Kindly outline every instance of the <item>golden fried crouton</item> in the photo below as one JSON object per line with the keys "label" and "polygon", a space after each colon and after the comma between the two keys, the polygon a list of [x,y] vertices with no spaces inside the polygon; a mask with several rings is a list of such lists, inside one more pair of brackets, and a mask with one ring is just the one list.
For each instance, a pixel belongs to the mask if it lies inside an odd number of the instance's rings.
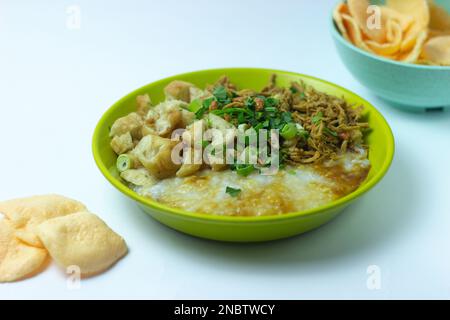
{"label": "golden fried crouton", "polygon": [[165,137],[170,136],[173,130],[177,128],[180,124],[182,119],[181,115],[181,111],[173,108],[170,110],[168,110],[161,114],[161,116],[155,123],[155,128],[159,136]]}
{"label": "golden fried crouton", "polygon": [[220,145],[215,146],[211,144],[206,147],[206,148],[204,152],[207,159],[207,165],[214,171],[219,171],[223,170],[228,167],[227,166],[226,162],[225,149],[223,145],[218,146]]}
{"label": "golden fried crouton", "polygon": [[208,156],[209,161],[209,165],[213,171],[220,171],[224,170],[229,166],[225,163],[225,159],[223,158],[213,156],[209,155],[211,156]]}
{"label": "golden fried crouton", "polygon": [[115,153],[119,155],[124,153],[130,150],[134,147],[133,141],[130,132],[125,133],[119,136],[116,136],[112,139],[110,144]]}
{"label": "golden fried crouton", "polygon": [[195,113],[189,111],[184,109],[182,109],[181,112],[181,126],[179,127],[185,128],[189,125],[191,125],[195,120]]}
{"label": "golden fried crouton", "polygon": [[141,135],[144,137],[148,135],[158,135],[158,132],[157,134],[156,130],[153,125],[150,125],[144,124],[141,129]]}
{"label": "golden fried crouton", "polygon": [[180,164],[175,164],[172,160],[171,154],[173,149],[178,142],[151,134],[142,138],[138,145],[133,149],[133,153],[152,176],[162,179],[174,175],[180,166]]}
{"label": "golden fried crouton", "polygon": [[196,154],[193,148],[189,148],[188,152],[184,158],[183,159],[183,163],[179,170],[177,171],[176,176],[180,177],[184,177],[189,176],[197,172],[202,166],[202,149],[198,149]]}
{"label": "golden fried crouton", "polygon": [[110,137],[119,136],[129,132],[133,138],[138,139],[141,137],[141,128],[143,124],[142,118],[136,113],[134,112],[127,115],[116,120],[112,126],[110,132]]}
{"label": "golden fried crouton", "polygon": [[149,134],[153,134],[158,135],[162,137],[169,137],[172,131],[182,126],[183,122],[183,111],[182,107],[184,104],[184,102],[175,100],[171,100],[159,104],[153,108],[151,108],[147,115],[145,119],[145,124],[143,127],[141,132],[143,136]]}
{"label": "golden fried crouton", "polygon": [[206,97],[211,95],[211,94],[200,89],[194,86],[193,85],[190,89],[190,102],[191,102],[196,99],[201,99],[206,98]]}
{"label": "golden fried crouton", "polygon": [[154,177],[150,175],[146,168],[140,168],[138,169],[130,169],[123,172],[122,172],[120,176],[125,180],[137,186],[149,186],[155,184],[157,181]]}
{"label": "golden fried crouton", "polygon": [[188,164],[184,163],[176,173],[176,176],[179,177],[186,177],[192,175],[198,171],[202,166],[202,164]]}
{"label": "golden fried crouton", "polygon": [[209,113],[207,118],[208,124],[209,127],[214,129],[223,130],[235,128],[234,125],[227,121],[223,118],[212,113]]}
{"label": "golden fried crouton", "polygon": [[140,95],[136,97],[137,108],[137,112],[140,116],[144,117],[148,112],[151,106],[151,100],[149,95],[147,94],[143,94],[145,95]]}
{"label": "golden fried crouton", "polygon": [[184,81],[176,80],[170,83],[164,88],[164,92],[166,96],[167,100],[168,99],[180,100],[186,102],[190,102],[190,88],[194,86],[190,83]]}
{"label": "golden fried crouton", "polygon": [[206,128],[206,124],[204,120],[197,120],[190,125],[186,127],[186,129],[182,135],[183,141],[185,144],[193,146],[195,142],[199,147],[201,145],[203,136],[204,133]]}

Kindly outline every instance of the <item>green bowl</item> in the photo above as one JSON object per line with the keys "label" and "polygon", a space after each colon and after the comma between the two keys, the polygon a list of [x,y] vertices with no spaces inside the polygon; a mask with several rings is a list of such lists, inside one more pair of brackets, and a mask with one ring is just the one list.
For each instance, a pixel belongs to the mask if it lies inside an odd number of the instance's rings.
{"label": "green bowl", "polygon": [[[162,223],[172,228],[188,234],[204,238],[223,241],[246,242],[264,241],[284,238],[299,234],[318,227],[333,218],[348,205],[366,192],[382,179],[391,164],[394,152],[394,139],[390,128],[383,116],[368,102],[355,94],[337,85],[309,76],[290,72],[264,69],[231,68],[200,71],[178,75],[151,83],[125,96],[108,109],[99,122],[94,132],[92,149],[95,160],[100,170],[109,182],[125,195],[135,201],[143,210]],[[222,75],[228,75],[232,82],[242,88],[261,89],[267,82],[272,73],[277,73],[279,84],[288,86],[291,81],[303,80],[306,84],[310,85],[323,92],[342,97],[352,103],[364,106],[370,125],[373,129],[366,139],[369,146],[369,157],[372,167],[366,181],[354,192],[329,204],[310,210],[274,216],[250,217],[235,217],[219,216],[188,212],[170,207],[139,195],[130,189],[119,177],[115,167],[116,156],[109,146],[110,139],[108,135],[110,127],[116,119],[135,110],[135,96],[148,92],[155,103],[164,100],[163,89],[168,83],[176,79],[188,81],[200,87],[204,87],[207,83],[213,83]]]}
{"label": "green bowl", "polygon": [[[339,56],[346,67],[355,78],[362,84],[377,95],[391,103],[391,105],[412,110],[446,107],[450,105],[450,67],[442,66],[431,66],[411,64],[398,62],[381,57],[365,51],[358,48],[342,37],[331,16],[330,21],[331,31]],[[442,5],[450,12],[450,1],[446,0],[436,0],[436,3]],[[374,2],[372,3],[381,3],[382,1]]]}

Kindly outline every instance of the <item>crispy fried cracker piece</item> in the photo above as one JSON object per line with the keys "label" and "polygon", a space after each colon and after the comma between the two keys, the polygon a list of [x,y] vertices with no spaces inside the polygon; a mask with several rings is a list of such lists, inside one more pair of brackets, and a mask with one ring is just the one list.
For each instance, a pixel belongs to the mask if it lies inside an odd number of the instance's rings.
{"label": "crispy fried cracker piece", "polygon": [[127,247],[124,239],[108,227],[100,218],[93,214],[85,211],[69,215],[52,219],[42,223],[38,228],[38,234],[45,247],[56,263],[64,267],[75,265],[79,267],[82,275],[88,276],[96,274],[107,269],[127,253]]}
{"label": "crispy fried cracker piece", "polygon": [[4,214],[11,222],[13,226],[17,230],[16,236],[24,242],[30,245],[42,248],[42,244],[36,234],[36,227],[41,223],[52,218],[62,216],[87,209],[81,202],[58,195],[53,194],[51,195],[41,195],[24,198],[16,199],[0,202],[0,212]]}
{"label": "crispy fried cracker piece", "polygon": [[14,228],[11,222],[7,219],[2,219],[0,222],[0,282],[10,282],[19,280],[38,272],[46,260],[47,254],[46,250],[27,245],[16,238],[14,234]]}

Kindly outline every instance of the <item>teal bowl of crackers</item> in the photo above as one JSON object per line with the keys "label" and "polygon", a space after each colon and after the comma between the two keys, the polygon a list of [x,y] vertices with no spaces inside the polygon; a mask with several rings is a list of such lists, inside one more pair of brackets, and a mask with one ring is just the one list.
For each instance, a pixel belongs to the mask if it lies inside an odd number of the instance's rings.
{"label": "teal bowl of crackers", "polygon": [[[340,2],[333,10],[333,15],[330,19],[331,32],[338,53],[343,63],[352,75],[362,84],[375,94],[388,101],[391,105],[413,110],[440,108],[450,106],[450,14],[450,1],[442,0],[431,3],[425,0],[421,1],[403,1],[398,0],[369,2],[368,0]],[[383,35],[383,29],[369,29],[364,23],[376,23],[377,12],[389,36]],[[378,6],[368,7],[368,4]]]}

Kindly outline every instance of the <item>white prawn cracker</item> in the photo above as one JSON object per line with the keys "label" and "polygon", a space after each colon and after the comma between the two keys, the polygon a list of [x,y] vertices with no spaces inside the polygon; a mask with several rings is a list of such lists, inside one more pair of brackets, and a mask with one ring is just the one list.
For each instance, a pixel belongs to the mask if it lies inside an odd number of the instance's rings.
{"label": "white prawn cracker", "polygon": [[112,230],[99,218],[95,214],[84,211],[52,219],[42,223],[38,228],[38,235],[51,256],[58,265],[65,267],[75,265],[79,267],[82,275],[88,276],[96,274],[107,269],[128,252],[125,240]]}
{"label": "white prawn cracker", "polygon": [[41,223],[45,221],[56,217],[63,216],[87,209],[81,202],[59,195],[51,194],[53,195],[41,195],[16,199],[0,202],[0,212],[4,214],[11,222],[16,231],[15,232],[16,237],[28,244],[36,247],[43,248],[42,244],[36,234],[36,227]]}
{"label": "white prawn cracker", "polygon": [[43,269],[49,253],[60,266],[67,267],[73,265],[79,266],[83,275],[92,275],[105,270],[127,253],[127,248],[123,239],[115,233],[98,217],[86,211],[86,207],[80,202],[58,195],[42,195],[25,198],[11,200],[0,202],[0,212],[5,216],[0,221],[0,282],[9,282],[23,279],[36,274]]}
{"label": "white prawn cracker", "polygon": [[47,250],[30,246],[29,246],[17,239],[14,234],[14,228],[11,222],[7,219],[2,219],[0,222],[0,282],[10,282],[22,279],[28,276],[30,276],[40,271],[47,257]]}

